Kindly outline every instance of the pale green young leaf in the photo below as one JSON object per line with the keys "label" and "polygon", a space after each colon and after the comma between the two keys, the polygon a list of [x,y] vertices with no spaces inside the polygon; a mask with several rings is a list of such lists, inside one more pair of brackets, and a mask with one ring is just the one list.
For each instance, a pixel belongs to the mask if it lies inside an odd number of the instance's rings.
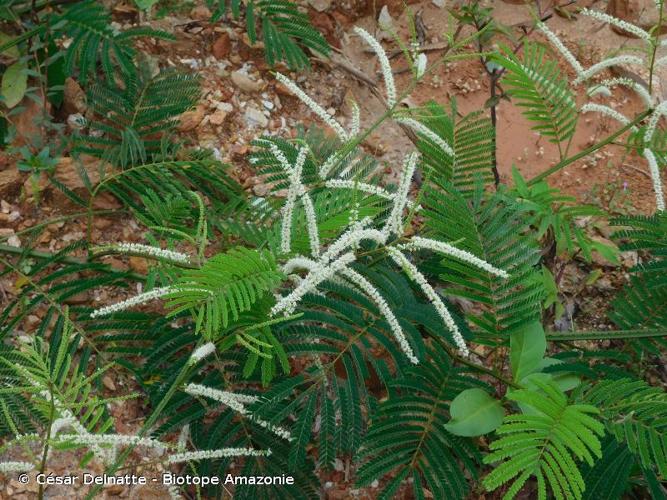
{"label": "pale green young leaf", "polygon": [[473,388],[462,391],[452,402],[450,408],[450,412],[452,419],[444,426],[448,431],[456,435],[470,437],[482,435],[490,432],[496,429],[502,422],[504,414],[503,408],[500,401],[492,397],[483,390],[479,388]]}

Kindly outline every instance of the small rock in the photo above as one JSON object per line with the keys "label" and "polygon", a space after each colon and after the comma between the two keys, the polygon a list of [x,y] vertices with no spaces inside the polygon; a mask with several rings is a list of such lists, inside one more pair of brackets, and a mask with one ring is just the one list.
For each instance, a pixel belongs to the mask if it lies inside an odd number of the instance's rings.
{"label": "small rock", "polygon": [[384,5],[382,8],[378,17],[378,23],[381,28],[389,28],[393,27],[394,22],[392,18],[387,5]]}
{"label": "small rock", "polygon": [[244,116],[247,126],[252,127],[258,127],[263,128],[267,127],[269,122],[267,117],[258,109],[252,106],[248,106],[245,112]]}
{"label": "small rock", "polygon": [[113,391],[117,390],[115,384],[109,375],[105,375],[104,377],[103,375],[102,381],[103,385],[108,389],[112,391]]}
{"label": "small rock", "polygon": [[254,80],[247,75],[247,74],[240,71],[235,71],[231,73],[231,78],[234,85],[243,91],[247,93],[255,93],[260,91],[264,87],[261,83]]}
{"label": "small rock", "polygon": [[21,246],[21,242],[18,236],[16,235],[11,235],[7,240],[7,244],[10,246],[16,247],[20,247]]}
{"label": "small rock", "polygon": [[221,125],[224,121],[227,116],[227,112],[221,109],[216,109],[216,110],[213,114],[209,116],[209,122],[214,125]]}
{"label": "small rock", "polygon": [[210,20],[212,13],[207,7],[203,6],[195,6],[190,12],[190,16],[193,20],[206,21]]}
{"label": "small rock", "polygon": [[70,129],[75,130],[81,130],[87,126],[87,122],[84,116],[80,113],[76,113],[74,114],[70,114],[67,118],[67,124]]}
{"label": "small rock", "polygon": [[65,80],[63,92],[63,109],[68,115],[75,114],[85,114],[87,109],[86,98],[86,94],[77,82],[73,78],[69,77]]}
{"label": "small rock", "polygon": [[615,289],[609,278],[605,276],[606,277],[602,277],[595,282],[594,287],[599,290],[602,291],[611,291]]}
{"label": "small rock", "polygon": [[231,50],[231,41],[230,36],[228,32],[223,32],[215,41],[212,46],[212,53],[218,60],[225,59],[229,54]]}
{"label": "small rock", "polygon": [[639,262],[638,253],[635,251],[626,251],[621,253],[621,259],[624,267],[629,268],[636,266]]}
{"label": "small rock", "polygon": [[101,230],[106,229],[110,227],[114,224],[114,221],[110,219],[104,218],[98,218],[93,222],[94,227]]}
{"label": "small rock", "polygon": [[177,129],[181,132],[191,131],[197,128],[202,121],[205,115],[205,107],[202,105],[198,105],[194,110],[187,111],[182,114],[180,118],[180,122]]}
{"label": "small rock", "polygon": [[331,0],[308,0],[308,4],[314,9],[319,12],[323,12],[327,10],[331,7]]}
{"label": "small rock", "polygon": [[12,209],[12,205],[8,203],[8,202],[4,200],[0,200],[0,211],[3,213],[8,214],[10,213]]}
{"label": "small rock", "polygon": [[129,265],[132,270],[138,273],[142,274],[146,274],[148,270],[148,262],[144,257],[131,256],[129,259]]}
{"label": "small rock", "polygon": [[259,197],[264,197],[268,194],[269,190],[269,187],[265,184],[257,184],[252,187],[253,194],[254,194]]}
{"label": "small rock", "polygon": [[370,486],[375,489],[379,487],[379,482],[376,478],[375,480],[371,482]]}
{"label": "small rock", "polygon": [[445,6],[445,0],[432,0],[433,5],[437,6],[435,7],[444,8]]}

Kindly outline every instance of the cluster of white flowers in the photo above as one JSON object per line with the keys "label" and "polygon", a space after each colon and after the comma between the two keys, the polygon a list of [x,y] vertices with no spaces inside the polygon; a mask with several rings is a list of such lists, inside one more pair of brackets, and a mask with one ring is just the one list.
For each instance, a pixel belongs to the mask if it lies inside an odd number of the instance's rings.
{"label": "cluster of white flowers", "polygon": [[[623,125],[627,125],[630,121],[626,116],[614,109],[608,106],[595,103],[587,103],[581,107],[581,113],[594,112],[599,113],[610,117],[623,124]],[[637,130],[637,127],[632,127],[633,132]]]}
{"label": "cluster of white flowers", "polygon": [[355,260],[355,255],[350,252],[329,263],[327,259],[327,261],[317,263],[302,282],[291,292],[287,295],[280,298],[270,311],[270,315],[273,316],[283,311],[285,316],[291,315],[302,298],[308,293],[315,290],[319,284],[334,276],[338,272]]}
{"label": "cluster of white flowers", "polygon": [[[53,405],[59,416],[53,422],[60,420],[57,426],[61,429],[67,426],[71,427],[78,435],[85,437],[92,435],[85,426],[81,424],[71,411],[62,404],[60,400],[52,395],[51,391],[37,380],[33,378],[29,372],[22,366],[15,363],[16,369],[22,372],[34,387],[41,387],[42,389],[38,394],[49,402],[53,401]],[[108,452],[95,443],[90,443],[89,447],[97,457],[101,459],[104,463],[110,462],[112,458]]]}
{"label": "cluster of white flowers", "polygon": [[378,308],[387,321],[396,340],[410,361],[414,364],[418,364],[419,361],[415,355],[396,317],[386,301],[375,287],[362,275],[350,268],[342,269],[341,274],[348,279],[366,293],[371,300],[378,306]]}
{"label": "cluster of white flowers", "polygon": [[[581,65],[555,34],[548,29],[545,24],[539,23],[539,28],[572,66],[577,74],[574,84],[578,84],[586,81],[607,68],[618,65],[633,65],[646,66],[646,61],[638,56],[626,54],[608,58],[584,70]],[[621,77],[604,80],[589,89],[589,96],[600,94],[611,95],[610,88],[619,85],[625,86],[633,90],[639,95],[646,106],[651,109],[654,105],[655,99],[645,86],[628,78]],[[637,26],[604,13],[583,8],[582,14],[610,24],[630,33],[647,43],[652,44],[653,40],[651,33]],[[654,153],[646,146],[643,153],[649,165],[656,201],[657,210],[664,210],[664,197],[659,170]],[[663,101],[656,106],[651,115],[643,138],[645,145],[650,145],[661,117],[667,115],[667,101]],[[625,125],[629,124],[630,120],[620,112],[608,106],[594,103],[587,103],[581,108],[581,112],[596,112],[610,117]],[[667,56],[655,61],[656,67],[667,63]],[[667,45],[664,39],[659,45]],[[638,131],[637,127],[633,126],[632,131]]]}
{"label": "cluster of white flowers", "polygon": [[212,354],[216,349],[215,345],[212,341],[202,345],[193,351],[189,359],[189,364],[194,365],[198,363],[198,362]]}
{"label": "cluster of white flowers", "polygon": [[410,277],[422,290],[426,296],[433,305],[445,324],[452,333],[453,338],[459,349],[461,355],[466,357],[469,355],[469,351],[460,331],[442,300],[417,267],[408,260],[402,252],[395,248],[389,247],[387,249],[390,256]]}
{"label": "cluster of white flowers", "polygon": [[385,84],[387,103],[389,107],[393,107],[396,103],[397,96],[395,83],[391,66],[386,53],[380,43],[371,35],[366,31],[358,26],[354,28],[355,33],[363,39],[371,48],[375,53],[380,63],[382,73]]}
{"label": "cluster of white flowers", "polygon": [[305,146],[299,150],[295,163],[292,167],[282,151],[273,143],[269,143],[269,148],[287,175],[290,183],[286,202],[282,210],[281,245],[281,251],[285,253],[289,253],[291,249],[291,233],[293,217],[293,212],[297,201],[301,201],[305,212],[311,250],[314,255],[318,255],[320,245],[318,228],[315,211],[312,201],[307,191],[301,181],[302,173],[308,150]]}
{"label": "cluster of white flowers", "polygon": [[585,8],[580,11],[581,14],[615,26],[647,42],[651,40],[651,36],[648,32],[637,26],[600,11],[591,10],[587,8]]}
{"label": "cluster of white flowers", "polygon": [[172,485],[168,487],[168,492],[170,496],[171,500],[182,500],[182,496],[180,492],[178,487],[174,485]]}
{"label": "cluster of white flowers", "polygon": [[502,278],[508,278],[509,274],[506,271],[499,269],[469,252],[462,250],[447,243],[423,237],[415,236],[409,242],[399,246],[399,248],[412,250],[417,249],[425,249],[430,250],[450,256],[458,259]]}
{"label": "cluster of white flowers", "polygon": [[662,116],[667,116],[667,101],[663,101],[656,107],[651,116],[648,123],[645,133],[644,138],[644,142],[647,144],[652,141],[659,121]]}
{"label": "cluster of white flowers", "polygon": [[123,242],[111,246],[112,249],[119,253],[138,254],[182,264],[190,264],[190,256],[180,252],[160,248],[149,245],[135,243]]}
{"label": "cluster of white flowers", "polygon": [[136,306],[152,301],[175,290],[171,287],[159,287],[142,293],[123,301],[99,308],[91,313],[90,317],[93,318],[104,316],[129,309]]}
{"label": "cluster of white flowers", "polygon": [[278,436],[288,441],[292,439],[289,431],[279,426],[273,424],[257,417],[248,411],[245,405],[255,402],[258,398],[249,395],[235,394],[227,391],[223,391],[215,389],[198,384],[190,384],[184,389],[189,395],[207,397],[223,404]]}
{"label": "cluster of white flowers", "polygon": [[426,69],[428,61],[426,54],[421,53],[417,56],[416,63],[416,79],[420,79],[424,76]]}
{"label": "cluster of white flowers", "polygon": [[[395,194],[391,193],[382,187],[362,182],[360,182],[350,179],[330,179],[324,182],[326,187],[336,189],[336,188],[343,189],[357,190],[365,193],[374,195],[392,201],[394,200]],[[421,206],[416,206],[414,202],[408,200],[407,205],[410,209],[414,208],[417,211],[421,210]]]}
{"label": "cluster of white flowers", "polygon": [[293,81],[281,73],[276,73],[276,79],[283,84],[310,109],[325,123],[333,130],[344,143],[349,139],[349,135],[339,123],[321,106],[317,103],[309,96]]}
{"label": "cluster of white flowers", "polygon": [[641,84],[629,78],[618,77],[616,78],[610,78],[603,80],[597,85],[590,88],[587,95],[593,96],[603,92],[606,95],[611,95],[611,91],[608,89],[621,85],[635,91],[639,96],[647,107],[653,106],[653,99],[646,88]]}
{"label": "cluster of white flowers", "polygon": [[27,472],[32,470],[36,467],[31,462],[17,461],[8,461],[6,462],[0,462],[0,472],[4,473],[21,472]]}
{"label": "cluster of white flowers", "polygon": [[664,196],[659,169],[654,153],[648,148],[644,148],[644,157],[647,159],[653,184],[656,200],[656,207],[658,211],[665,211],[665,205]]}
{"label": "cluster of white flowers", "polygon": [[597,63],[580,73],[573,82],[575,85],[584,82],[605,69],[613,66],[624,65],[635,65],[644,66],[645,62],[642,58],[627,54],[622,55],[605,59]]}
{"label": "cluster of white flowers", "polygon": [[351,104],[351,113],[352,115],[350,129],[350,136],[355,137],[359,133],[361,125],[361,118],[360,113],[361,113],[360,109],[358,105],[355,101],[351,101],[350,106]]}
{"label": "cluster of white flowers", "polygon": [[189,438],[190,434],[190,428],[189,424],[185,424],[182,428],[178,438],[177,444],[177,448],[178,452],[183,451],[187,448],[187,442]]}
{"label": "cluster of white flowers", "polygon": [[403,212],[407,204],[409,192],[413,175],[417,165],[418,157],[417,153],[412,153],[406,156],[399,184],[390,215],[383,230],[388,235],[394,233],[398,235],[402,235],[403,217]]}
{"label": "cluster of white flowers", "polygon": [[582,66],[576,58],[571,52],[563,43],[558,36],[549,29],[546,24],[540,22],[536,25],[540,30],[561,54],[572,67],[579,76],[584,70]]}
{"label": "cluster of white flowers", "polygon": [[169,464],[181,463],[191,461],[217,459],[219,458],[257,456],[271,456],[271,450],[260,450],[249,448],[221,448],[223,449],[187,452],[170,455],[167,460]]}
{"label": "cluster of white flowers", "polygon": [[418,133],[424,136],[434,143],[447,154],[453,157],[456,155],[450,145],[430,128],[418,121],[411,118],[403,117],[397,117],[396,121],[409,127]]}
{"label": "cluster of white flowers", "polygon": [[140,446],[154,449],[160,454],[164,453],[168,445],[157,440],[149,438],[142,438],[134,435],[112,434],[95,434],[89,433],[86,435],[78,434],[59,434],[58,439],[63,442],[70,442],[76,444],[88,446],[95,445],[110,445],[114,448],[121,446]]}
{"label": "cluster of white flowers", "polygon": [[347,231],[342,234],[339,238],[332,243],[322,255],[322,259],[319,265],[327,265],[334,259],[347,249],[356,247],[362,240],[370,240],[382,245],[386,243],[387,237],[386,233],[378,230],[364,227],[368,224],[368,219],[360,221]]}

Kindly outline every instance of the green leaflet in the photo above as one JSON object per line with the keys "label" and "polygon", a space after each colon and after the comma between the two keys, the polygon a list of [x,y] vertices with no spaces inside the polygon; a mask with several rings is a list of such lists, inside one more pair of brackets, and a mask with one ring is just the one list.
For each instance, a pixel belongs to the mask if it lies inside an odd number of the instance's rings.
{"label": "green leaflet", "polygon": [[490,444],[491,453],[484,458],[486,464],[494,464],[494,469],[482,480],[486,490],[492,491],[504,484],[512,482],[503,499],[513,499],[532,475],[537,479],[537,496],[539,500],[546,500],[548,488],[556,499],[581,499],[586,486],[577,465],[578,461],[585,460],[590,466],[601,453],[600,436],[604,435],[604,427],[594,416],[599,412],[594,406],[570,403],[567,397],[555,384],[532,380],[542,390],[538,392],[527,389],[512,391],[507,398],[532,408],[531,414],[513,414],[505,417],[503,424],[496,431],[500,438]]}
{"label": "green leaflet", "polygon": [[544,330],[540,322],[533,322],[510,335],[510,360],[513,377],[517,381],[521,380],[526,376],[532,373],[537,369],[545,354],[546,350],[546,338]]}
{"label": "green leaflet", "polygon": [[239,313],[250,310],[251,306],[265,294],[273,289],[283,278],[283,274],[278,270],[274,259],[270,252],[237,247],[210,258],[201,268],[184,273],[177,282],[172,293],[166,297],[170,316],[174,316],[183,311],[192,311],[196,319],[196,331],[201,331],[209,339],[215,338],[224,327],[239,318]]}
{"label": "green leaflet", "polygon": [[501,425],[503,419],[504,413],[501,402],[487,394],[484,390],[477,388],[462,391],[452,402],[450,408],[450,412],[452,419],[444,426],[448,431],[456,435],[468,437],[479,436],[491,432]]}
{"label": "green leaflet", "polygon": [[12,108],[19,104],[25,95],[27,88],[27,81],[28,77],[26,64],[22,62],[16,62],[9,66],[2,75],[1,92],[4,104],[7,108]]}

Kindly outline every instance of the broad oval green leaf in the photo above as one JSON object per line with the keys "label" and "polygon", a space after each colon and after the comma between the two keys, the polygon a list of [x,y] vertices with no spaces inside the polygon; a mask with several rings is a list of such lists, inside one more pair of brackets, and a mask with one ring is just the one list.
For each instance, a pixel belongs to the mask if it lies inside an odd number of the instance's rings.
{"label": "broad oval green leaf", "polygon": [[27,89],[27,69],[24,63],[20,62],[16,62],[8,67],[2,76],[1,91],[5,106],[9,108],[15,107],[23,98]]}
{"label": "broad oval green leaf", "polygon": [[469,437],[478,436],[491,432],[501,425],[504,415],[504,411],[500,402],[492,397],[483,390],[478,388],[463,390],[452,402],[450,408],[451,419],[449,423],[445,424],[445,428],[454,435]]}
{"label": "broad oval green leaf", "polygon": [[538,369],[546,351],[546,337],[543,327],[540,322],[536,321],[529,324],[525,327],[511,334],[510,339],[510,360],[512,372],[515,381],[519,381],[528,375],[534,372]]}
{"label": "broad oval green leaf", "polygon": [[[17,46],[13,45],[0,53],[5,56],[16,59],[20,57],[20,54]],[[4,33],[0,32],[0,47],[4,46],[13,40],[14,38]]]}

